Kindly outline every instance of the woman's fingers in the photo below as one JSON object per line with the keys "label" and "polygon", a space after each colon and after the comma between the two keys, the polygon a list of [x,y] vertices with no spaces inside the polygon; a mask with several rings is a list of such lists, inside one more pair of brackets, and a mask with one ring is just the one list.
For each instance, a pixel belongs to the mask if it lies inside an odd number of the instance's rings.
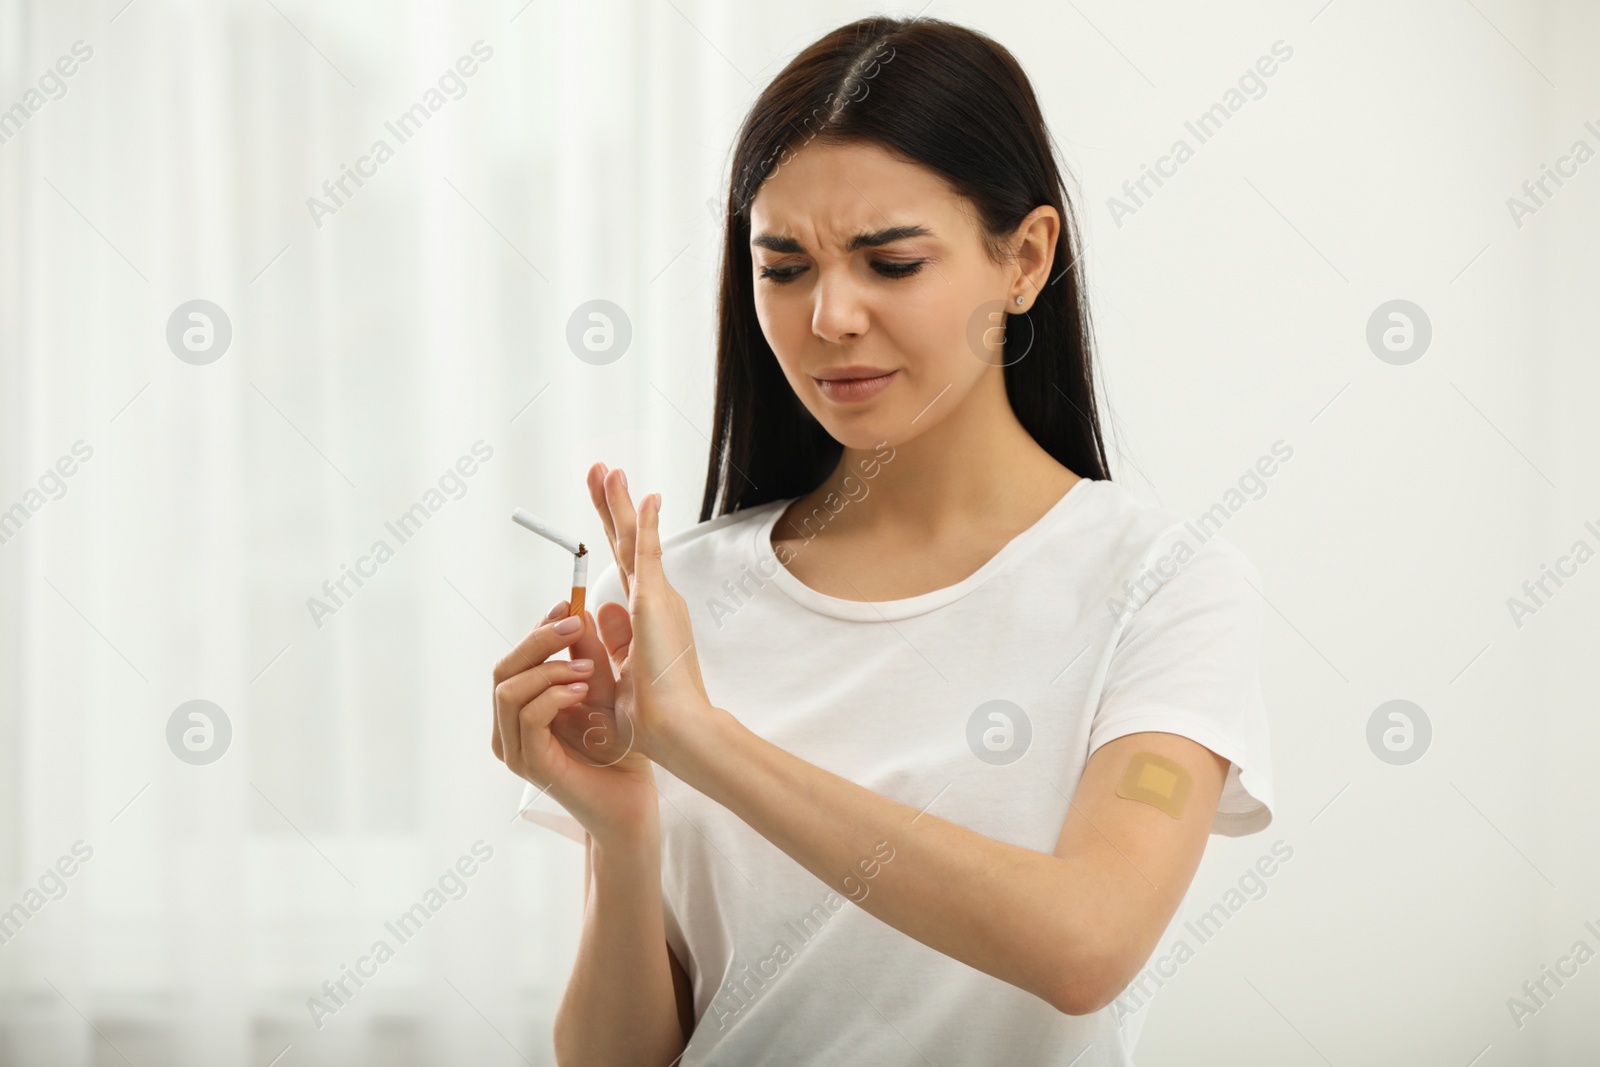
{"label": "woman's fingers", "polygon": [[595,673],[595,664],[592,659],[582,658],[570,661],[554,660],[524,672],[498,685],[495,694],[498,706],[504,706],[515,712],[552,686],[577,682],[592,683]]}
{"label": "woman's fingers", "polygon": [[606,501],[611,520],[614,525],[613,550],[624,579],[624,588],[631,599],[633,589],[636,521],[635,511],[628,493],[625,476],[621,469],[607,474],[603,480]]}
{"label": "woman's fingers", "polygon": [[615,679],[607,649],[598,633],[598,623],[595,615],[584,612],[584,627],[570,649],[574,664],[583,659],[592,665],[581,678],[589,684],[589,701],[608,708],[614,703]]}
{"label": "woman's fingers", "polygon": [[587,481],[592,501],[601,518],[613,556],[617,563],[625,597],[630,595],[631,586],[627,563],[619,548],[617,525],[607,493],[606,483],[611,473],[603,463],[597,463],[590,468]]}
{"label": "woman's fingers", "polygon": [[[536,768],[529,762],[539,760],[540,754],[548,749],[551,724],[562,710],[588,700],[587,684],[580,680],[568,683],[553,685],[544,689],[517,712],[515,729],[519,754],[517,765],[507,764],[514,772],[531,781],[547,778],[549,768]],[[540,785],[549,785],[547,781],[539,781]]]}
{"label": "woman's fingers", "polygon": [[494,684],[492,749],[495,755],[515,771],[520,764],[520,748],[517,741],[518,731],[514,716],[518,705],[511,702],[526,694],[529,678],[550,678],[550,670],[568,668],[569,664],[558,661],[559,665],[546,662],[552,654],[577,640],[583,631],[578,627],[567,626],[567,633],[557,628],[566,622],[568,604],[564,599],[510,652],[497,663],[493,673]]}
{"label": "woman's fingers", "polygon": [[502,758],[509,768],[521,776],[527,769],[524,742],[529,709],[552,692],[557,693],[557,704],[552,707],[549,702],[532,716],[535,721],[547,722],[561,706],[560,702],[569,692],[580,699],[587,690],[570,690],[574,683],[585,683],[594,672],[593,661],[554,661],[535,667],[498,684],[495,689],[496,718]]}
{"label": "woman's fingers", "polygon": [[604,483],[609,472],[604,463],[596,463],[589,469],[586,480],[592,502],[600,517],[610,545],[615,548],[615,527],[606,498]]}
{"label": "woman's fingers", "polygon": [[667,579],[663,569],[659,522],[662,498],[660,493],[652,493],[641,501],[638,513],[635,556],[635,602],[639,605],[649,604],[649,612],[664,628],[655,632],[675,635],[673,643],[687,642],[687,647],[681,650],[687,654],[673,660],[673,664],[681,663],[688,671],[697,689],[704,693],[704,686],[693,645],[692,628],[686,604]]}
{"label": "woman's fingers", "polygon": [[619,668],[629,655],[633,633],[628,609],[619,604],[609,603],[600,606],[596,618],[599,634],[612,663]]}
{"label": "woman's fingers", "polygon": [[659,526],[660,493],[647,495],[641,502],[636,522],[635,534],[634,569],[636,582],[642,580],[653,583],[662,577]]}
{"label": "woman's fingers", "polygon": [[560,628],[567,620],[568,604],[564,599],[510,651],[497,663],[493,674],[494,682],[498,684],[543,662],[556,652],[572,643],[581,633],[579,625]]}

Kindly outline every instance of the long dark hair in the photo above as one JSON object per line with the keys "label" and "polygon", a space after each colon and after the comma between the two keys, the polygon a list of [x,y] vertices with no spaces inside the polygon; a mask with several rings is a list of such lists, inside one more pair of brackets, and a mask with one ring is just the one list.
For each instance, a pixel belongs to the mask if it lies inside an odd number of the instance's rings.
{"label": "long dark hair", "polygon": [[759,326],[754,305],[749,205],[763,182],[793,152],[815,137],[828,143],[875,142],[942,175],[957,193],[975,205],[992,255],[999,256],[1002,242],[1037,205],[1052,205],[1062,219],[1051,278],[1028,313],[1034,336],[1027,355],[1003,367],[1008,399],[1025,430],[1055,459],[1083,477],[1109,478],[1092,377],[1092,338],[1079,261],[1080,243],[1047,128],[1029,81],[1010,51],[985,35],[939,19],[869,17],[835,29],[797,55],[764,90],[746,118],[736,142],[725,214],[714,429],[700,521],[763,503],[807,494],[836,467],[842,448],[795,396]]}

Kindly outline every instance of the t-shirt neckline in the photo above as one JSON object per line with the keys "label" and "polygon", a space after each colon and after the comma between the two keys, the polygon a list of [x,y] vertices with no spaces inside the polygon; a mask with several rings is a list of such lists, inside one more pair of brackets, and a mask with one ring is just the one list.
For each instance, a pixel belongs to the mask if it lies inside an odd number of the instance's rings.
{"label": "t-shirt neckline", "polygon": [[844,599],[825,594],[805,584],[778,561],[769,536],[778,519],[797,497],[776,501],[770,505],[770,512],[756,527],[751,545],[759,575],[772,581],[796,603],[816,613],[850,621],[894,621],[929,612],[953,602],[970,593],[1016,556],[1026,551],[1037,538],[1075,508],[1088,492],[1080,488],[1096,479],[1081,476],[1041,517],[1006,543],[977,570],[954,584],[911,597],[877,602]]}

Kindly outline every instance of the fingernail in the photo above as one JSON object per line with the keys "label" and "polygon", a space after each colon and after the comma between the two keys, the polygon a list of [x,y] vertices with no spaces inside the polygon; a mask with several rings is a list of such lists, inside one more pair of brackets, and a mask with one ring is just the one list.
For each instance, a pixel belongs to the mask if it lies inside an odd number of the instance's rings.
{"label": "fingernail", "polygon": [[577,632],[583,626],[583,621],[581,617],[571,616],[556,623],[553,628],[556,633],[565,635],[569,635]]}
{"label": "fingernail", "polygon": [[567,600],[560,600],[555,605],[545,617],[546,620],[554,619],[567,611],[569,606]]}
{"label": "fingernail", "polygon": [[575,693],[582,693],[588,690],[588,684],[584,682],[574,682],[568,684],[567,689]]}
{"label": "fingernail", "polygon": [[619,475],[621,487],[626,490],[627,488],[627,481],[625,471],[619,471]]}
{"label": "fingernail", "polygon": [[594,665],[593,660],[585,658],[581,659],[575,659],[570,661],[570,666],[574,671],[581,672],[586,672],[592,669]]}

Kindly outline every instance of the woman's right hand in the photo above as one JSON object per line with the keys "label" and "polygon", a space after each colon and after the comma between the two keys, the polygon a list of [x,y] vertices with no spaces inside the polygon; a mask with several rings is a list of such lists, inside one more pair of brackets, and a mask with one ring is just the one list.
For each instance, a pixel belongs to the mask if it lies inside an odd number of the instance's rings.
{"label": "woman's right hand", "polygon": [[[648,843],[659,839],[659,810],[651,761],[633,747],[629,722],[618,722],[614,713],[617,683],[591,613],[568,619],[568,603],[564,600],[495,666],[493,752],[514,773],[550,793],[597,840]],[[567,646],[572,649],[570,661],[549,658]]]}

